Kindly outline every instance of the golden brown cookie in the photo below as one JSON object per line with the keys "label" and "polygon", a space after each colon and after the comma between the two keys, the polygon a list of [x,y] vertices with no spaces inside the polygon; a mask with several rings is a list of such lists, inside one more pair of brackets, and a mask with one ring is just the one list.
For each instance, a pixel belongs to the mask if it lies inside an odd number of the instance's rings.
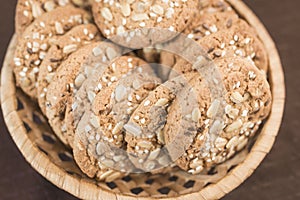
{"label": "golden brown cookie", "polygon": [[16,32],[18,36],[21,36],[22,34],[29,25],[34,22],[34,20],[41,16],[42,15],[46,12],[50,12],[54,10],[56,8],[65,6],[69,4],[69,0],[19,0],[17,4],[15,22],[16,20],[15,26]]}
{"label": "golden brown cookie", "polygon": [[[114,77],[113,81],[106,82],[102,79],[97,83],[102,85],[101,90],[94,92],[98,94],[91,100],[92,107],[85,106],[85,111],[79,122],[75,135],[74,156],[79,166],[88,176],[107,181],[111,179],[110,174],[107,178],[106,173],[113,174],[113,178],[118,178],[117,175],[122,176],[130,172],[137,172],[129,160],[125,148],[123,126],[128,120],[132,112],[147,95],[150,91],[156,87],[160,80],[156,78],[151,68],[143,61],[137,58],[123,56],[115,60],[105,71],[102,76],[109,80]],[[80,104],[80,102],[74,102]]]}
{"label": "golden brown cookie", "polygon": [[15,64],[14,68],[14,72],[16,77],[16,82],[17,86],[21,87],[24,92],[33,98],[37,98],[37,80],[40,68],[39,68],[47,53],[51,45],[54,44],[57,39],[62,36],[66,33],[71,29],[79,25],[88,23],[90,17],[88,13],[81,9],[69,5],[64,7],[59,7],[52,11],[44,14],[36,20],[26,30],[20,39],[17,47],[15,53],[14,62]]}
{"label": "golden brown cookie", "polygon": [[231,28],[225,31],[221,31],[210,36],[202,39],[199,43],[209,54],[212,59],[220,57],[229,57],[233,56],[240,57],[244,57],[255,63],[255,65],[265,73],[267,73],[268,69],[268,59],[267,52],[263,44],[254,32],[252,28],[244,21],[240,20]]}
{"label": "golden brown cookie", "polygon": [[[194,17],[194,13],[196,12],[198,4],[198,0],[180,1],[182,0],[162,1],[138,1],[134,0],[128,1],[114,1],[96,0],[93,6],[93,12],[96,23],[105,37],[109,38],[121,45],[131,48],[141,48],[149,46],[169,40],[184,30]],[[157,30],[149,30],[149,28],[154,28]],[[162,35],[162,29],[168,30],[170,31],[163,31]]]}
{"label": "golden brown cookie", "polygon": [[200,6],[199,10],[197,13],[195,18],[189,26],[185,29],[183,33],[187,35],[189,38],[193,38],[196,41],[206,36],[217,32],[221,30],[225,30],[229,28],[239,20],[239,16],[237,14],[228,3],[223,0],[202,0],[199,2]]}
{"label": "golden brown cookie", "polygon": [[[199,174],[203,169],[207,169],[230,158],[238,151],[247,145],[248,140],[256,133],[257,129],[264,119],[268,116],[270,111],[272,98],[269,85],[263,73],[257,69],[255,65],[245,58],[235,57],[230,57],[226,58],[220,58],[215,60],[215,64],[218,68],[222,78],[222,82],[217,84],[224,85],[224,96],[220,99],[215,99],[211,97],[210,90],[206,89],[209,87],[204,81],[206,77],[200,78],[202,74],[189,83],[193,91],[186,91],[180,96],[185,97],[193,95],[198,96],[198,103],[199,107],[194,108],[186,107],[187,103],[177,100],[171,105],[164,132],[166,144],[172,143],[179,133],[184,133],[184,129],[179,126],[189,119],[191,123],[196,122],[200,124],[200,127],[196,127],[193,131],[197,130],[197,135],[186,150],[184,154],[176,162],[179,167],[193,174]],[[190,109],[190,113],[184,116],[179,115],[179,111]],[[220,119],[216,117],[221,113],[226,115]],[[174,148],[170,151],[170,155],[176,155],[172,151],[178,151]],[[188,104],[192,106],[195,104]]]}
{"label": "golden brown cookie", "polygon": [[92,0],[19,0],[16,7],[15,26],[16,34],[20,37],[27,27],[32,23],[39,17],[44,14],[44,13],[53,11],[54,9],[58,7],[62,7],[68,5],[72,3],[77,6],[79,6],[83,8],[90,6]]}
{"label": "golden brown cookie", "polygon": [[[112,61],[111,65],[102,65],[98,66],[95,72],[92,76],[87,77],[87,80],[81,87],[74,97],[72,106],[67,108],[66,114],[67,132],[67,136],[72,146],[72,141],[74,137],[75,132],[78,123],[86,109],[89,109],[89,104],[93,102],[98,93],[105,89],[106,87],[110,86],[116,82],[120,79],[125,75],[134,69],[141,66],[141,70],[148,73],[152,72],[152,69],[142,60],[134,57],[128,56],[123,56]],[[79,73],[74,80],[82,80],[85,75],[83,73]]]}
{"label": "golden brown cookie", "polygon": [[141,103],[133,113],[129,121],[124,126],[126,133],[127,150],[130,159],[136,167],[146,172],[156,172],[173,165],[164,147],[165,143],[163,135],[163,129],[166,123],[167,117],[169,113],[169,107],[180,92],[186,85],[191,77],[185,78],[187,77],[176,77],[176,78],[168,81],[161,85],[151,92],[149,94]]}
{"label": "golden brown cookie", "polygon": [[72,146],[73,142],[68,141],[67,132],[67,121],[65,120],[67,111],[75,107],[73,103],[75,93],[80,89],[83,83],[94,72],[92,71],[98,67],[107,66],[110,61],[117,57],[121,54],[121,49],[115,45],[111,43],[107,42],[97,42],[83,47],[78,50],[69,56],[60,66],[48,87],[46,98],[46,115],[48,118],[50,124],[54,131],[65,144]]}
{"label": "golden brown cookie", "polygon": [[[244,21],[240,20],[235,24],[230,29],[217,32],[203,38],[197,41],[200,45],[199,48],[203,49],[210,59],[214,60],[219,58],[234,57],[239,57],[246,58],[250,61],[255,63],[255,65],[265,73],[267,72],[268,68],[268,59],[267,54],[265,48],[262,43],[253,32],[251,27]],[[187,64],[187,62],[185,59],[175,55],[173,68],[170,74],[170,78],[176,76],[180,73],[187,72],[192,70],[191,64]],[[194,49],[187,49],[187,53],[191,51],[190,55]]]}
{"label": "golden brown cookie", "polygon": [[37,90],[39,106],[44,114],[46,111],[46,99],[45,99],[49,84],[52,80],[52,78],[55,74],[61,63],[69,57],[73,52],[77,51],[81,47],[96,41],[100,41],[100,38],[98,30],[95,26],[91,24],[81,25],[75,27],[63,36],[58,39],[50,48],[40,67],[38,79],[38,86]]}

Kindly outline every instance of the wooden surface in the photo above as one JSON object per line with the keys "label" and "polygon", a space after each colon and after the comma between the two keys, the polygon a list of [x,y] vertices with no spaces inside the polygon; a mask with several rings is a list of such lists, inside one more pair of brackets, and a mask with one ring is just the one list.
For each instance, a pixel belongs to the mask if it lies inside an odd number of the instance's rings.
{"label": "wooden surface", "polygon": [[[285,68],[287,81],[287,107],[284,122],[279,136],[272,152],[263,163],[256,171],[254,175],[249,179],[240,187],[225,198],[226,199],[267,199],[295,199],[300,198],[300,193],[298,188],[300,188],[300,174],[296,169],[300,168],[299,153],[299,135],[297,132],[299,125],[296,114],[300,107],[299,98],[300,94],[297,77],[300,70],[296,63],[296,53],[300,52],[295,46],[299,44],[299,27],[296,23],[300,16],[298,10],[300,2],[293,0],[287,0],[279,4],[278,0],[269,1],[265,0],[247,0],[246,2],[252,7],[268,28],[276,41],[282,57],[283,64]],[[20,154],[9,136],[1,118],[0,159],[0,199],[19,199],[21,195],[25,199],[74,199],[74,198],[56,188],[45,180],[32,169],[25,161]],[[15,4],[15,0],[11,0],[2,4],[0,15],[2,15],[0,20],[1,44],[1,59],[3,58],[9,39],[13,32],[13,12]]]}

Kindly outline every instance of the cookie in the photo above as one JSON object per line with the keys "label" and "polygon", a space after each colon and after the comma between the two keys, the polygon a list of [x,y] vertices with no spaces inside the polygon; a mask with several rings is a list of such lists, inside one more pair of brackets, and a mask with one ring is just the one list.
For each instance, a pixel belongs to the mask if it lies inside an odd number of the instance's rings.
{"label": "cookie", "polygon": [[228,12],[207,13],[197,16],[196,20],[185,29],[183,33],[187,35],[187,37],[191,38],[197,41],[201,39],[206,36],[210,35],[219,31],[223,31],[228,29],[230,28],[239,21],[239,16],[233,11],[226,11]]}
{"label": "cookie", "polygon": [[135,166],[145,172],[155,171],[159,171],[173,164],[170,159],[169,156],[164,147],[165,143],[162,130],[165,125],[167,117],[169,113],[168,108],[176,97],[180,90],[184,88],[187,82],[183,77],[177,77],[161,85],[151,92],[149,94],[147,98],[145,98],[133,113],[129,121],[124,126],[126,133],[127,150],[130,156],[129,157]]}
{"label": "cookie", "polygon": [[[191,38],[196,41],[200,43],[200,45],[205,44],[209,44],[213,41],[206,41],[202,42],[201,40],[205,40],[204,38],[213,34],[214,36],[208,38],[212,38],[219,32],[223,32],[218,34],[226,34],[227,31],[230,32],[230,29],[234,29],[233,26],[237,27],[242,31],[246,30],[247,34],[254,38],[254,44],[252,45],[259,55],[260,58],[256,58],[255,60],[258,67],[266,71],[268,66],[265,50],[263,46],[257,37],[255,30],[249,26],[246,22],[239,18],[239,17],[229,4],[222,0],[210,0],[206,1],[200,1],[200,8],[195,18],[189,26],[183,32],[187,38]],[[164,51],[161,52],[161,58],[166,57],[173,62],[167,62],[168,66],[170,63],[172,68],[176,62],[180,61],[180,57],[176,56],[172,59],[172,53]],[[164,74],[171,73],[172,70],[165,70]],[[209,48],[214,48],[213,44]],[[250,48],[248,44],[248,52]],[[214,59],[214,55],[210,57]],[[174,42],[179,42],[175,40]],[[224,45],[222,43],[222,48]],[[226,56],[231,56],[230,54]],[[173,74],[171,77],[175,75]]]}
{"label": "cookie", "polygon": [[72,28],[79,25],[88,23],[90,17],[88,13],[81,9],[70,6],[63,7],[59,7],[52,11],[41,16],[32,24],[28,27],[20,39],[15,52],[15,56],[14,61],[15,65],[14,67],[14,71],[16,78],[16,82],[17,86],[21,87],[24,92],[33,98],[37,98],[37,80],[39,72],[39,68],[48,51],[50,47],[58,38],[62,36]]}
{"label": "cookie", "polygon": [[[48,87],[46,98],[46,115],[49,119],[49,123],[55,132],[58,136],[65,144],[69,146],[73,144],[68,141],[66,136],[67,132],[66,116],[67,110],[74,108],[73,102],[75,93],[80,89],[84,81],[93,74],[93,70],[100,66],[105,66],[109,64],[109,62],[120,55],[122,50],[114,44],[107,42],[97,42],[83,47],[78,50],[72,54],[64,61],[63,61],[52,80]],[[81,76],[77,75],[81,74]]]}
{"label": "cookie", "polygon": [[34,22],[35,18],[36,19],[45,13],[53,11],[54,9],[58,7],[62,7],[68,5],[72,3],[77,6],[79,6],[83,8],[90,6],[91,2],[91,0],[19,0],[16,7],[15,26],[16,34],[19,36],[23,35],[22,34],[29,25]]}
{"label": "cookie", "polygon": [[84,114],[79,123],[76,132],[74,150],[74,156],[81,169],[90,177],[96,177],[99,181],[111,179],[110,174],[107,178],[106,173],[117,174],[112,177],[117,179],[117,175],[122,176],[130,172],[137,172],[132,164],[128,159],[125,148],[123,126],[128,120],[132,112],[147,95],[160,81],[154,74],[151,68],[143,61],[137,58],[124,56],[117,59],[108,67],[104,73],[103,77],[116,77],[117,81],[113,81],[108,84],[102,80],[98,83],[103,86],[91,103],[90,110],[86,109]]}
{"label": "cookie", "polygon": [[[67,130],[67,136],[71,144],[74,137],[75,131],[77,127],[78,123],[86,109],[88,109],[89,104],[93,102],[95,98],[100,91],[113,84],[123,77],[123,76],[127,74],[136,68],[137,68],[145,73],[153,73],[151,68],[142,60],[134,57],[128,56],[123,56],[113,61],[111,65],[101,65],[97,68],[97,72],[92,76],[88,77],[88,80],[84,83],[82,87],[74,97],[73,105],[67,108],[66,116]],[[80,79],[83,75],[79,73],[76,79]]]}
{"label": "cookie", "polygon": [[[194,17],[198,5],[198,1],[194,0],[184,1],[177,0],[169,1],[134,1],[136,0],[118,2],[114,1],[96,0],[92,7],[93,7],[93,13],[96,23],[104,36],[125,47],[141,49],[140,48],[146,47],[169,40],[184,30]],[[154,29],[150,30],[152,28],[156,28]]]}
{"label": "cookie", "polygon": [[[194,94],[198,95],[198,108],[194,108],[188,115],[181,117],[178,113],[179,110],[188,109],[182,101],[175,102],[171,105],[168,117],[164,131],[164,137],[167,144],[171,143],[177,135],[175,131],[180,129],[181,120],[190,119],[191,122],[199,121],[202,126],[197,129],[197,135],[192,143],[186,150],[185,154],[178,159],[176,163],[181,168],[193,174],[198,174],[204,169],[208,170],[213,166],[222,162],[230,158],[238,151],[245,147],[250,138],[255,134],[259,126],[268,115],[270,111],[272,98],[269,85],[263,73],[257,69],[255,65],[245,58],[235,57],[215,59],[215,64],[218,68],[222,78],[222,82],[224,86],[224,94],[223,99],[215,99],[211,98],[210,90],[207,90],[208,86],[200,77],[189,83],[194,90],[180,95],[184,97],[189,96]],[[226,115],[221,120],[216,118],[220,111]],[[172,153],[171,151],[170,155],[179,155]],[[177,152],[176,148],[172,150]]]}
{"label": "cookie", "polygon": [[[265,48],[260,40],[256,36],[253,32],[251,28],[243,21],[239,19],[239,22],[228,30],[220,31],[198,40],[200,47],[207,53],[209,58],[213,60],[218,58],[231,57],[242,57],[246,58],[255,63],[257,67],[266,73],[268,69],[268,59],[267,54]],[[175,59],[176,61],[170,74],[170,77],[173,77],[180,73],[191,71],[191,64],[189,68],[185,65],[186,61],[182,58],[177,56]]]}
{"label": "cookie", "polygon": [[46,101],[45,99],[47,91],[48,86],[56,72],[57,69],[63,61],[67,59],[70,55],[81,47],[96,41],[100,41],[100,38],[98,30],[95,25],[89,24],[85,25],[80,25],[75,27],[63,36],[61,37],[51,46],[40,67],[38,79],[38,85],[37,90],[39,106],[44,114],[46,110]]}
{"label": "cookie", "polygon": [[204,0],[199,2],[199,10],[196,14],[196,16],[192,23],[188,25],[188,27],[184,30],[184,34],[188,35],[189,38],[193,38],[196,41],[206,36],[219,31],[220,30],[225,30],[229,28],[238,21],[239,17],[235,11],[234,11],[230,5],[223,0]]}
{"label": "cookie", "polygon": [[199,42],[202,48],[204,48],[209,54],[212,59],[220,57],[231,57],[229,56],[245,57],[254,62],[256,66],[260,69],[266,74],[268,70],[268,59],[267,52],[263,44],[256,35],[251,27],[243,21],[241,19],[238,23],[228,30],[224,31],[221,31],[203,39],[203,40]]}
{"label": "cookie", "polygon": [[42,15],[46,12],[50,12],[54,10],[56,8],[65,6],[69,4],[69,0],[19,0],[16,7],[16,13],[15,22],[16,20],[15,26],[16,34],[20,37],[27,27],[33,23],[35,19],[36,19]]}

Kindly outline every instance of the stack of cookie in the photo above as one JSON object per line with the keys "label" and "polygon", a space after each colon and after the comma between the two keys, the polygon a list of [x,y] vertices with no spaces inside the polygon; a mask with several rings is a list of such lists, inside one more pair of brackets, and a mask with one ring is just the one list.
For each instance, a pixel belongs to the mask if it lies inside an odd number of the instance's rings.
{"label": "stack of cookie", "polygon": [[81,170],[89,177],[109,182],[132,173],[165,173],[175,167],[192,174],[203,173],[212,167],[229,159],[246,146],[270,113],[272,97],[266,75],[268,71],[268,62],[266,52],[254,29],[241,19],[230,5],[223,0],[180,0],[144,1],[126,0],[122,1],[106,0],[19,0],[16,15],[16,30],[18,41],[14,59],[14,71],[17,85],[33,100],[37,101],[57,137],[67,146],[73,150],[74,157]]}

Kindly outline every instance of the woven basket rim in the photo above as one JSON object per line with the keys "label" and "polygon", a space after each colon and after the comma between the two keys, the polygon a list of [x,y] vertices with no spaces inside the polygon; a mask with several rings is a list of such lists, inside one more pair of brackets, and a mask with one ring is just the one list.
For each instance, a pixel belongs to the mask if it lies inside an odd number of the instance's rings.
{"label": "woven basket rim", "polygon": [[[162,199],[219,199],[233,190],[246,180],[258,166],[270,151],[274,143],[279,130],[283,114],[285,101],[285,87],[283,71],[279,55],[275,45],[271,37],[262,23],[250,9],[240,0],[227,0],[245,20],[257,30],[259,36],[268,51],[270,67],[270,80],[272,87],[273,102],[271,115],[265,124],[257,140],[244,161],[237,166],[223,178],[215,184],[210,185],[197,192],[186,194],[176,197],[167,197]],[[1,105],[5,122],[14,141],[27,161],[31,164],[34,169],[47,179],[58,187],[72,194],[77,197],[84,199],[88,199],[94,197],[98,199],[124,199],[128,200],[143,199],[157,199],[153,197],[136,197],[113,193],[113,192],[99,187],[92,183],[84,179],[80,179],[69,174],[51,162],[49,158],[36,147],[32,143],[22,128],[22,123],[16,111],[16,89],[14,85],[14,79],[11,66],[13,55],[13,49],[17,39],[13,36],[4,61],[1,76]]]}

